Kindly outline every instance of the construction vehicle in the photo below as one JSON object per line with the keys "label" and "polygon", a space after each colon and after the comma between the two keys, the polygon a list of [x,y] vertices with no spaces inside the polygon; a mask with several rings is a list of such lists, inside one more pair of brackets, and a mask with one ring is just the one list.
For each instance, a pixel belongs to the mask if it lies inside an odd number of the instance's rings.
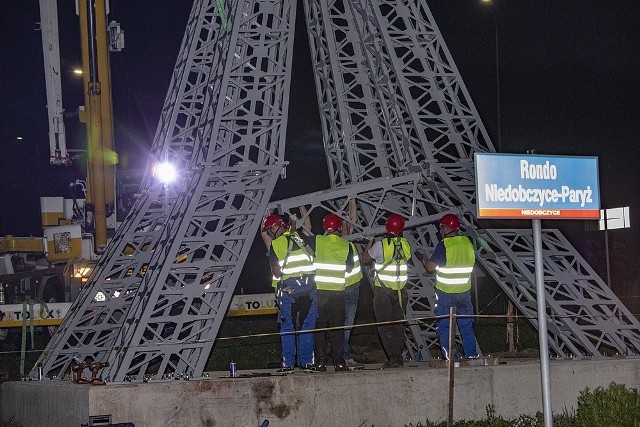
{"label": "construction vehicle", "polygon": [[[43,197],[41,200],[43,233],[43,237],[15,237],[10,235],[0,238],[0,305],[9,304],[39,304],[36,311],[44,310],[49,311],[46,304],[72,301],[78,294],[80,289],[87,280],[91,271],[99,256],[94,252],[93,235],[83,231],[83,227],[74,215],[74,211],[81,212],[84,199],[64,199],[60,197]],[[5,322],[16,317],[2,314],[0,318],[0,340],[6,338],[8,331],[4,328],[19,325],[9,324]],[[37,326],[52,326],[49,321],[43,322],[46,318],[37,322]],[[57,314],[59,319],[67,312],[63,307],[56,307],[64,311]],[[26,311],[22,315],[23,322],[29,319]],[[8,308],[3,305],[3,313]],[[13,312],[15,308],[9,308]]]}
{"label": "construction vehicle", "polygon": [[11,304],[21,302],[29,299],[54,302],[70,301],[77,296],[80,287],[88,278],[91,267],[99,257],[95,250],[94,235],[86,231],[85,211],[84,182],[78,180],[70,185],[77,197],[67,199],[60,197],[40,197],[42,237],[16,237],[9,235],[0,238],[0,280],[3,289],[1,303]]}
{"label": "construction vehicle", "polygon": [[[434,248],[437,238],[434,222],[445,212],[457,212],[476,249],[479,267],[493,279],[528,319],[537,319],[532,230],[487,228],[476,219],[473,153],[495,150],[425,0],[398,1],[392,0],[303,0],[331,189],[278,201],[270,200],[277,180],[286,178],[287,163],[284,156],[297,0],[195,0],[149,158],[149,165],[170,162],[176,170],[173,181],[160,181],[151,172],[145,176],[136,203],[107,248],[60,328],[39,359],[46,376],[63,378],[71,369],[74,359],[103,363],[102,378],[110,382],[161,380],[176,374],[201,377],[263,216],[275,209],[285,213],[304,206],[308,215],[326,210],[337,214],[354,229],[351,237],[383,235],[386,216],[395,213],[407,218],[405,235],[414,247]],[[558,230],[543,230],[547,312],[549,352],[558,357],[603,357],[640,351],[640,324]],[[409,298],[406,348],[412,359],[429,360],[438,344],[433,323],[434,279],[416,262],[409,271]],[[357,221],[347,214],[352,200],[357,206]]]}
{"label": "construction vehicle", "polygon": [[[122,49],[124,45],[123,34],[116,22],[106,25],[106,1],[95,1],[89,8],[86,2],[78,2],[79,22],[82,44],[83,72],[86,108],[79,107],[80,121],[87,124],[88,158],[88,178],[70,183],[71,197],[41,197],[42,237],[17,237],[10,235],[0,238],[0,304],[70,302],[76,297],[116,226],[115,164],[116,160],[113,149],[109,60],[109,51]],[[74,151],[67,148],[62,97],[58,28],[57,1],[40,0],[40,26],[42,38],[49,124],[50,164],[66,166],[72,164]],[[0,327],[0,339],[5,338],[8,332]]]}

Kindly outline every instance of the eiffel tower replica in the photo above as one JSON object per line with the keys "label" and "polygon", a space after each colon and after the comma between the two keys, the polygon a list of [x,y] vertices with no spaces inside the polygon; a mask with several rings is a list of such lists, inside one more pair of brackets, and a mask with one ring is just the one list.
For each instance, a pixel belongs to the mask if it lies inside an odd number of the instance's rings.
{"label": "eiffel tower replica", "polygon": [[[111,383],[181,375],[201,377],[250,249],[265,214],[274,208],[286,213],[305,207],[301,221],[318,210],[338,213],[353,228],[350,237],[383,235],[386,216],[393,212],[408,218],[405,233],[413,247],[432,248],[437,242],[435,223],[445,211],[458,214],[476,249],[477,265],[500,286],[517,308],[537,328],[532,231],[525,229],[487,229],[476,218],[473,154],[495,150],[425,0],[247,0],[195,0],[149,157],[149,165],[169,160],[180,171],[178,180],[170,185],[158,182],[150,173],[143,178],[139,198],[107,248],[89,280],[39,360],[46,376],[63,376],[76,360],[107,362],[101,376]],[[605,357],[613,354],[630,355],[640,352],[640,324],[558,230],[542,230],[547,328],[549,351],[556,357]],[[277,181],[286,176],[285,151],[297,7],[303,6],[331,188],[324,191],[273,202],[271,197]],[[412,357],[428,360],[438,345],[433,322],[434,279],[416,262],[410,269],[406,351]]]}

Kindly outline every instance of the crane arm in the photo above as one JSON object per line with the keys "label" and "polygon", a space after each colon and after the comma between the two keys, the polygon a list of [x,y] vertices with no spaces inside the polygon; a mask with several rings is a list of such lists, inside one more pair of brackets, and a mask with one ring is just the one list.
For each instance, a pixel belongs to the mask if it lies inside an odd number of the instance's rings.
{"label": "crane arm", "polygon": [[60,58],[58,28],[57,1],[40,0],[40,12],[46,87],[49,130],[50,154],[50,163],[57,165],[69,165],[71,161],[67,151],[63,113],[60,68]]}

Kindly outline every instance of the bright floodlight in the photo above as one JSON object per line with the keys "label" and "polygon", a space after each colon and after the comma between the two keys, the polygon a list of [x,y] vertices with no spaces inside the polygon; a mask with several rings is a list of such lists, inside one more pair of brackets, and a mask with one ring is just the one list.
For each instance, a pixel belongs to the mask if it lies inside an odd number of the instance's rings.
{"label": "bright floodlight", "polygon": [[161,163],[156,165],[154,169],[154,176],[158,179],[166,184],[173,182],[177,177],[177,172],[175,166],[170,163]]}

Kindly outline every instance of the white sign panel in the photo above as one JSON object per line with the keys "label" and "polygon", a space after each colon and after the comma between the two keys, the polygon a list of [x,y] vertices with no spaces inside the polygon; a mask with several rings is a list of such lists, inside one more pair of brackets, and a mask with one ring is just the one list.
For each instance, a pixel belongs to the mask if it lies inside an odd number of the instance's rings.
{"label": "white sign panel", "polygon": [[599,230],[608,230],[626,228],[630,228],[630,218],[629,207],[620,207],[618,208],[612,208],[604,210],[601,210],[601,214],[599,224]]}

